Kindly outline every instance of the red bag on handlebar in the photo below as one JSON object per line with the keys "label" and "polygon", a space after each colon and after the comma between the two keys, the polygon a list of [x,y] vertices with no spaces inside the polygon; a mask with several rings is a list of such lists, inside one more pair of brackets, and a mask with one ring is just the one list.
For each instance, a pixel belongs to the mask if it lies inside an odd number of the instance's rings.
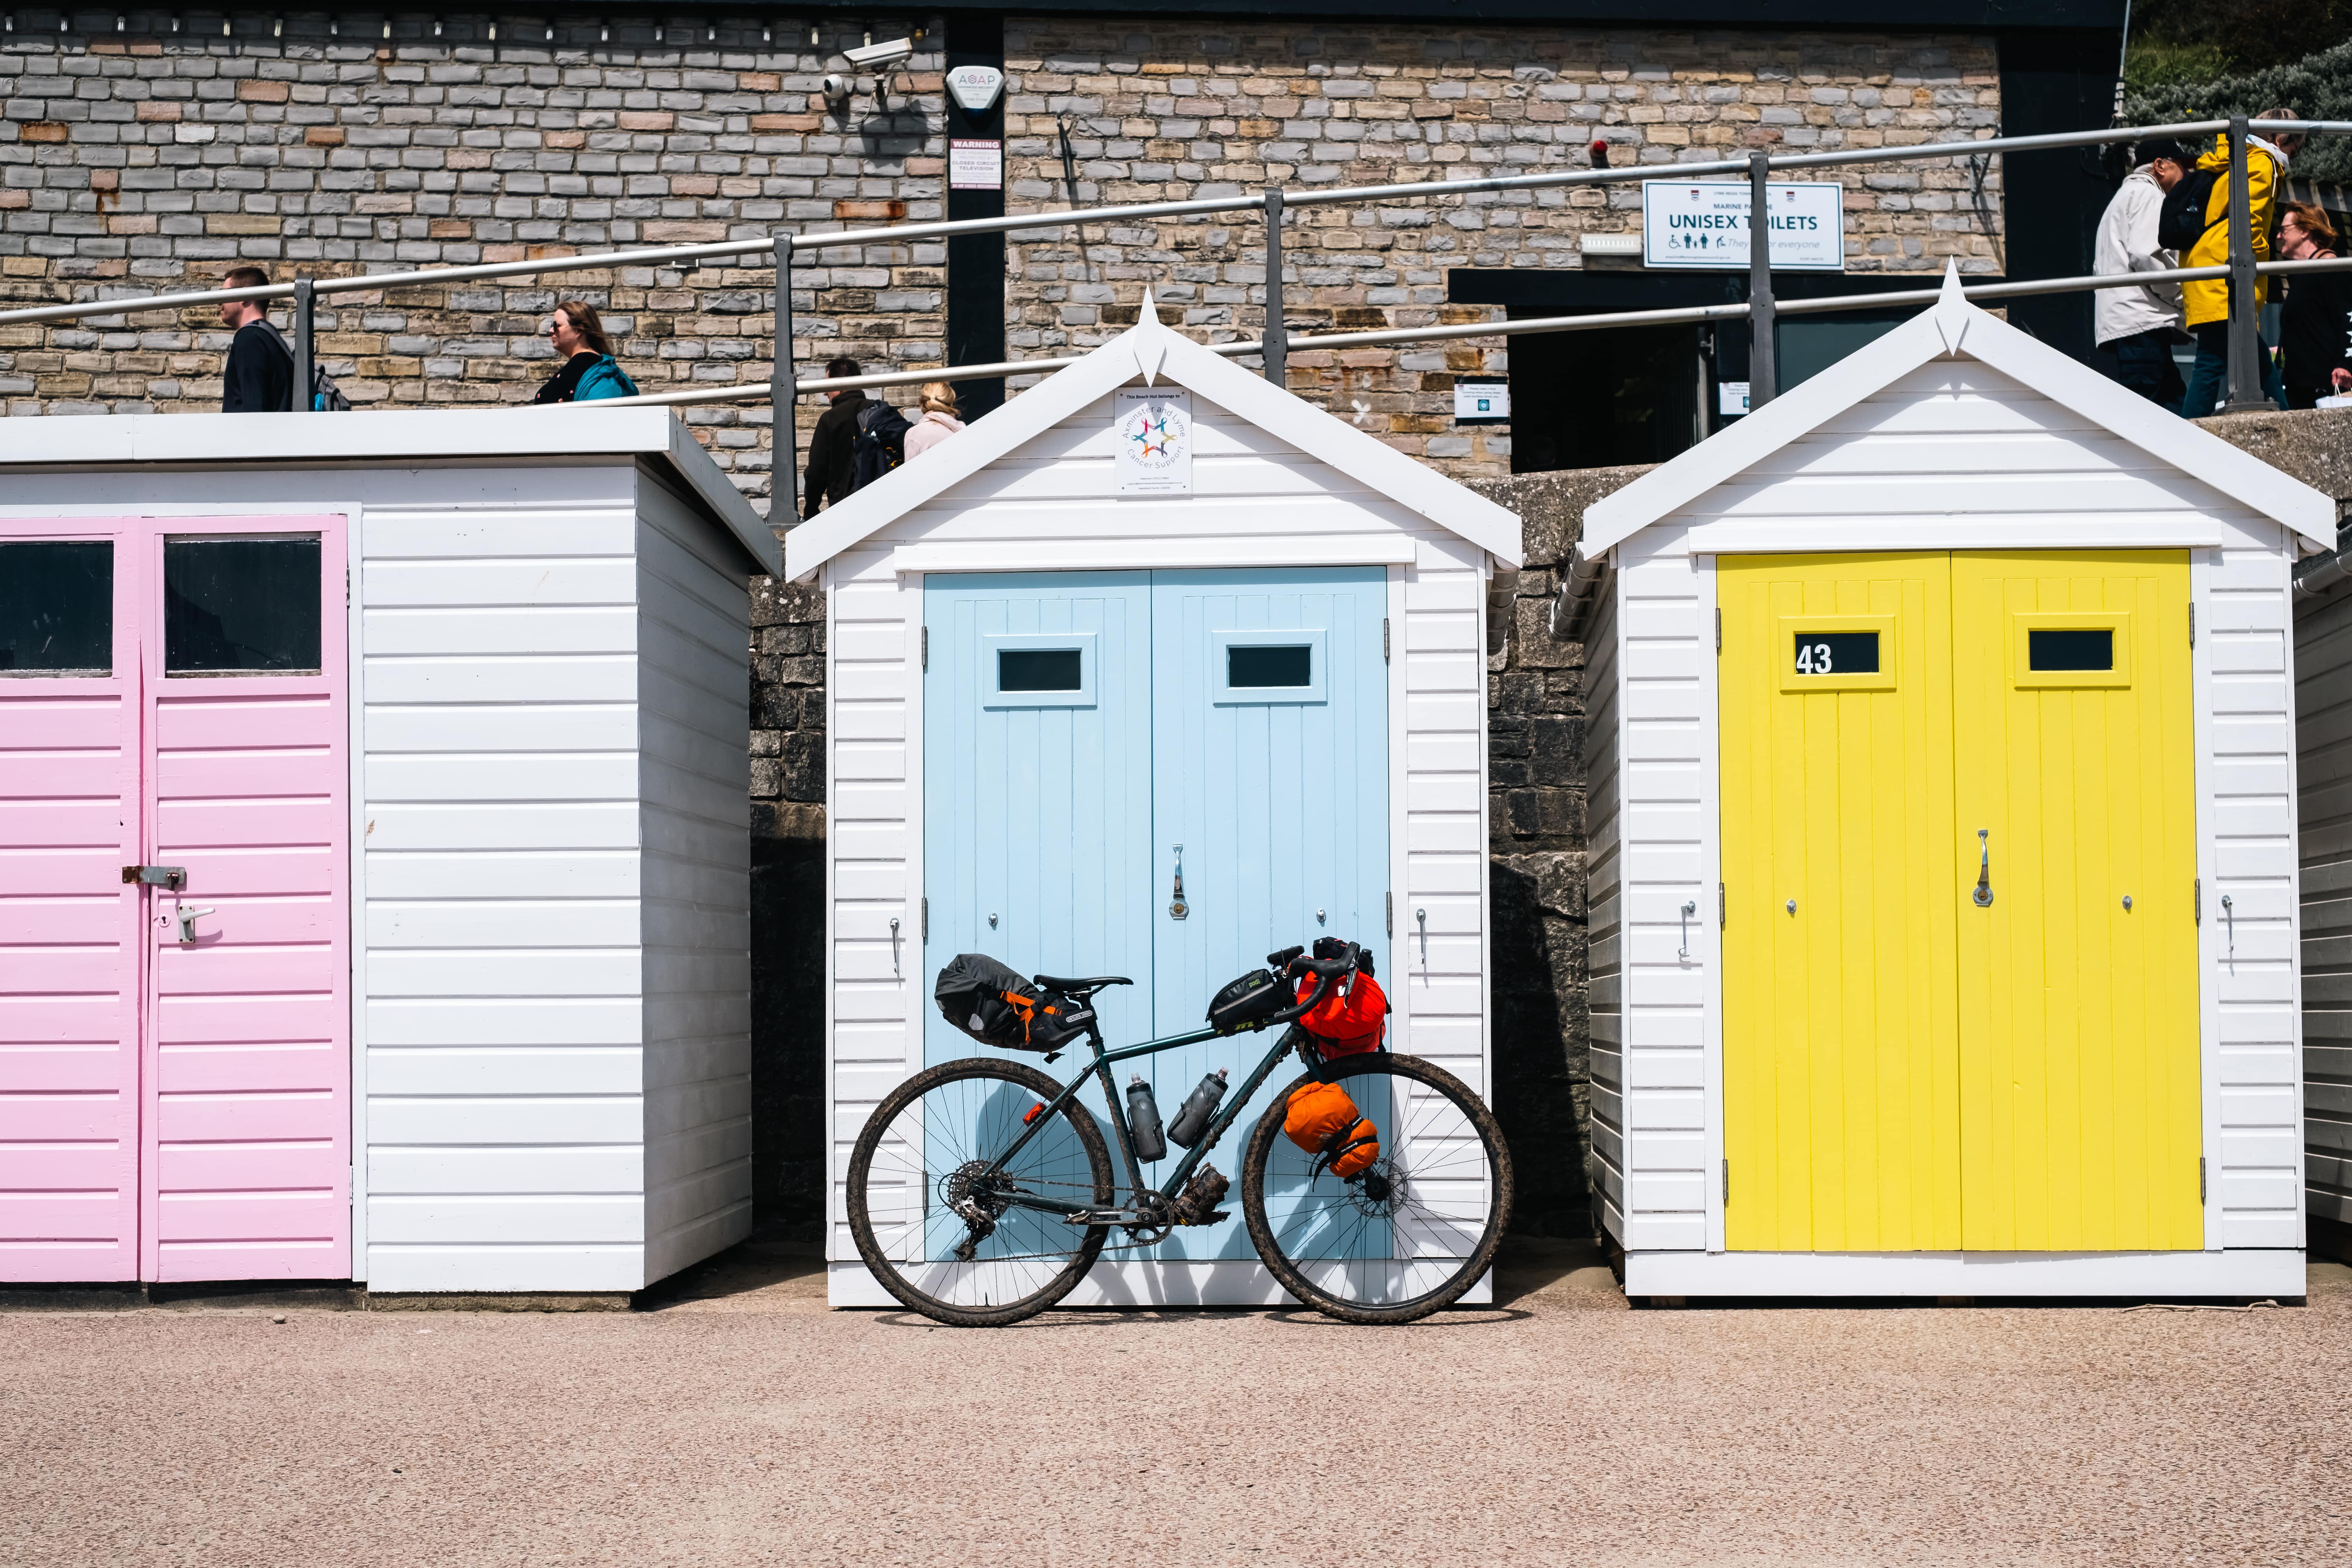
{"label": "red bag on handlebar", "polygon": [[[1370,974],[1360,970],[1339,979],[1323,1001],[1296,1021],[1313,1037],[1320,1054],[1327,1058],[1348,1056],[1380,1048],[1389,1005],[1381,989]],[[1319,980],[1309,973],[1299,979],[1297,999],[1302,1002],[1311,995]]]}

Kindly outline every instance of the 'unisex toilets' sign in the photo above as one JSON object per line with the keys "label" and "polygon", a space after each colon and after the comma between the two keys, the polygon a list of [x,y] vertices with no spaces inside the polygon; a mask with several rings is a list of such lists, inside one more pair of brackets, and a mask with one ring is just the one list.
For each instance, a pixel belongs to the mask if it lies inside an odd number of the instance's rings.
{"label": "'unisex toilets' sign", "polygon": [[[1749,184],[1745,181],[1655,181],[1643,182],[1643,261],[1650,268],[1744,269],[1749,265]],[[1843,270],[1843,185],[1834,183],[1776,184],[1768,184],[1770,266],[1777,270]]]}

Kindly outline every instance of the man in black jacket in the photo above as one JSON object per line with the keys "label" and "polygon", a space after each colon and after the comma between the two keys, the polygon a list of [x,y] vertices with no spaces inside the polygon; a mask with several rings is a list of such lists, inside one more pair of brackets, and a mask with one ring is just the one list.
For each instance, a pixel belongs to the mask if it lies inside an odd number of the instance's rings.
{"label": "man in black jacket", "polygon": [[[220,308],[220,320],[235,332],[224,369],[223,413],[290,411],[294,366],[283,342],[267,326],[267,310],[258,300],[225,301]],[[226,274],[222,288],[239,289],[268,286],[268,276],[258,267],[239,267]]]}
{"label": "man in black jacket", "polygon": [[[813,433],[801,493],[803,519],[816,515],[820,500],[830,505],[844,500],[853,490],[855,447],[858,416],[868,402],[861,389],[844,389],[829,394],[832,405],[818,420]],[[861,373],[856,361],[839,356],[827,363],[824,373],[829,379],[853,378]]]}

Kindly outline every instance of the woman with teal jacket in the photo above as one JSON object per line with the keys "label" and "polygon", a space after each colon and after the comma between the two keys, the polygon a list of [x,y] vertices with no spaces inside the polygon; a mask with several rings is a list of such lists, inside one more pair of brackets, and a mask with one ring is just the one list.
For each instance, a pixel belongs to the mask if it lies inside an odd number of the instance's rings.
{"label": "woman with teal jacket", "polygon": [[613,358],[611,345],[594,306],[575,300],[561,301],[553,310],[544,331],[563,363],[532,398],[533,404],[554,404],[636,395],[638,389]]}

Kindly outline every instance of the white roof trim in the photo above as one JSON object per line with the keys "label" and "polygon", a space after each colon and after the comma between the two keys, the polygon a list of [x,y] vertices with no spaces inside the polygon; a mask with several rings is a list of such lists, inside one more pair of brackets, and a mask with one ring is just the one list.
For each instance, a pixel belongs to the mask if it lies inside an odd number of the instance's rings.
{"label": "white roof trim", "polygon": [[1952,263],[1937,304],[1803,384],[1801,395],[1783,396],[1585,510],[1580,554],[1594,557],[1670,515],[1919,366],[1941,356],[1974,358],[2041,393],[2168,464],[2299,533],[2312,552],[2335,549],[2336,508],[2334,500],[2158,405],[1965,300]]}
{"label": "white roof trim", "polygon": [[1523,560],[1522,529],[1518,516],[1161,325],[1149,290],[1135,326],[973,424],[971,427],[793,529],[786,537],[787,574],[793,582],[805,580],[828,561],[1140,375],[1150,385],[1161,379],[1190,388],[1247,422],[1282,435],[1307,454],[1372,488],[1516,568]]}
{"label": "white roof trim", "polygon": [[460,460],[523,458],[653,458],[661,461],[742,546],[755,568],[771,575],[782,570],[782,553],[772,531],[671,410],[655,405],[604,409],[593,403],[538,408],[382,411],[340,416],[282,414],[131,415],[0,419],[0,466],[121,468],[135,464],[332,466],[419,459]]}

